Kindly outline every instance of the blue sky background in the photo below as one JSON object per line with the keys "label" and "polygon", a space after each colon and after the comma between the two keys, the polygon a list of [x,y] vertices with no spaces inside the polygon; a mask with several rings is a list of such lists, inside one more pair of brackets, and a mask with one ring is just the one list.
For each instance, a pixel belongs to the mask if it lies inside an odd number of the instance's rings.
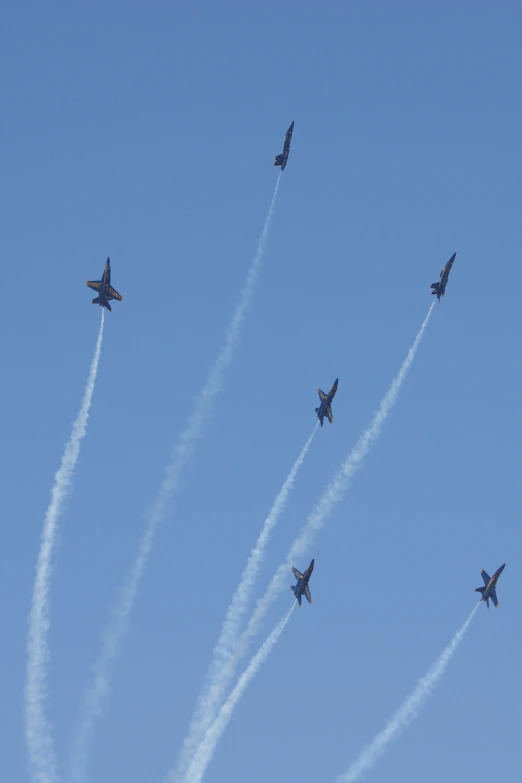
{"label": "blue sky background", "polygon": [[[61,530],[52,597],[50,708],[60,760],[65,761],[81,698],[116,588],[127,573],[166,462],[221,343],[256,246],[277,177],[272,161],[292,120],[296,121],[290,160],[283,177],[261,278],[234,365],[153,550],[113,684],[111,706],[95,732],[91,780],[160,781],[177,757],[230,596],[267,511],[314,424],[317,385],[326,388],[339,376],[334,425],[319,430],[268,552],[257,597],[330,478],[372,416],[431,305],[429,286],[452,253],[458,251],[446,298],[435,310],[421,349],[384,433],[309,555],[317,560],[311,586],[314,604],[295,612],[279,644],[240,704],[207,774],[208,781],[335,780],[396,709],[472,609],[481,570],[508,564],[499,584],[500,610],[479,611],[458,653],[421,715],[368,776],[367,781],[514,780],[521,776],[519,743],[522,637],[517,601],[521,553],[520,290],[522,286],[520,4],[384,2],[217,3],[5,4],[0,15],[2,189],[1,436],[2,509],[0,686],[1,776],[7,781],[28,781],[22,714],[27,618],[42,524],[53,478],[81,400],[101,315],[83,281],[99,277],[110,254],[115,287],[126,297],[108,316],[91,418]],[[292,603],[290,589],[271,610],[263,635]]]}

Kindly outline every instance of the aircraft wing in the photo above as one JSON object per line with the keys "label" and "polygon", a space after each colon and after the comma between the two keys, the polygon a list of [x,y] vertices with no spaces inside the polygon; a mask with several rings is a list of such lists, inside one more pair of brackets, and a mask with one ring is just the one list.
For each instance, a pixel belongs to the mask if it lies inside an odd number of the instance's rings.
{"label": "aircraft wing", "polygon": [[496,590],[495,588],[491,588],[489,592],[489,596],[491,599],[495,607],[498,607],[499,603],[497,599]]}
{"label": "aircraft wing", "polygon": [[318,394],[321,400],[324,400],[327,396],[319,387],[318,389]]}
{"label": "aircraft wing", "polygon": [[295,578],[299,580],[303,578],[303,574],[296,569],[296,568],[292,566],[292,570],[294,574]]}
{"label": "aircraft wing", "polygon": [[310,604],[312,603],[312,599],[310,591],[308,585],[306,585],[303,592],[307,599]]}
{"label": "aircraft wing", "polygon": [[123,300],[122,294],[121,296],[112,286],[109,286],[107,290],[109,298],[111,299],[115,299],[119,301]]}
{"label": "aircraft wing", "polygon": [[86,285],[92,289],[97,291],[100,290],[101,285],[101,281],[86,281]]}
{"label": "aircraft wing", "polygon": [[333,423],[334,418],[333,415],[330,404],[326,407],[325,414],[328,418],[330,423]]}
{"label": "aircraft wing", "polygon": [[484,569],[482,569],[481,574],[483,578],[484,583],[487,587],[488,583],[489,585],[490,577]]}

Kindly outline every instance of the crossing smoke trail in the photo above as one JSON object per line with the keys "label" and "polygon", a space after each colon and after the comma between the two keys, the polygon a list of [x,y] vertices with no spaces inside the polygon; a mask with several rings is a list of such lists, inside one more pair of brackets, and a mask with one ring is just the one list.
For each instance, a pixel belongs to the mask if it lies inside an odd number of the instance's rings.
{"label": "crossing smoke trail", "polygon": [[73,743],[70,765],[70,783],[80,783],[85,780],[88,757],[88,749],[95,719],[101,712],[110,692],[109,671],[119,654],[122,639],[128,628],[131,612],[159,523],[164,519],[167,503],[178,488],[181,472],[192,455],[206,420],[210,414],[214,401],[222,386],[224,373],[231,363],[239,342],[241,329],[248,310],[259,275],[279,188],[281,175],[279,175],[254,258],[250,266],[237,306],[227,330],[224,343],[210,370],[205,384],[197,400],[193,411],[174,449],[171,461],[166,468],[163,480],[151,510],[146,516],[145,530],[140,541],[137,554],[128,577],[120,589],[102,638],[100,654],[92,669],[93,676],[85,694],[79,730]]}
{"label": "crossing smoke trail", "polygon": [[212,659],[200,697],[175,771],[171,774],[177,780],[186,770],[195,749],[215,716],[221,694],[220,682],[227,664],[233,654],[238,638],[240,622],[246,610],[253,586],[257,577],[272,532],[286,504],[291,490],[318,428],[318,422],[311,435],[305,444],[280,490],[268,515],[265,520],[258,538],[241,575],[240,581],[227,610],[218,641],[212,653]]}
{"label": "crossing smoke trail", "polygon": [[241,676],[226,702],[223,705],[212,725],[208,729],[191,762],[185,778],[186,783],[200,783],[208,765],[212,759],[217,745],[232,716],[234,710],[249,683],[257,673],[281,636],[296,605],[295,600],[292,607],[280,621],[251,660],[248,666]]}
{"label": "crossing smoke trail", "polygon": [[378,760],[385,752],[389,743],[416,718],[426,699],[437,684],[463,638],[480,603],[480,601],[474,608],[465,623],[457,632],[450,643],[444,650],[439,658],[418,682],[414,690],[384,728],[362,752],[345,774],[338,777],[337,783],[354,783],[362,777]]}
{"label": "crossing smoke trail", "polygon": [[55,546],[59,517],[72,480],[73,473],[78,459],[81,441],[85,435],[100,358],[104,325],[104,309],[102,309],[101,321],[94,353],[80,410],[73,426],[71,435],[63,453],[60,467],[55,475],[50,503],[45,516],[37,562],[29,621],[25,691],[25,729],[32,779],[40,783],[51,783],[57,779],[56,763],[51,730],[45,711],[45,701],[47,694],[47,674],[49,661],[48,636],[50,625],[49,598],[53,551]]}
{"label": "crossing smoke trail", "polygon": [[268,608],[286,579],[288,568],[306,552],[313,543],[317,534],[322,528],[334,507],[341,499],[356,470],[360,468],[365,457],[380,434],[385,421],[397,399],[403,383],[412,364],[433,310],[433,303],[398,373],[384,397],[369,426],[360,437],[312,512],[302,530],[292,543],[285,562],[281,565],[269,584],[264,596],[259,602],[249,623],[239,642],[239,653],[241,654],[251,638],[255,633]]}
{"label": "crossing smoke trail", "polygon": [[[309,549],[336,504],[342,497],[352,477],[379,436],[385,421],[396,401],[402,385],[413,362],[434,307],[434,302],[430,307],[426,317],[399,371],[381,402],[369,426],[360,437],[312,512],[297,538],[293,541],[286,559],[273,576],[264,595],[259,601],[247,627],[240,638],[233,655],[224,669],[220,680],[216,683],[213,695],[213,704],[219,703],[234,674],[237,663],[247,650],[249,642],[255,634],[269,607],[284,583],[289,567]],[[207,720],[213,720],[213,716],[208,715]]]}

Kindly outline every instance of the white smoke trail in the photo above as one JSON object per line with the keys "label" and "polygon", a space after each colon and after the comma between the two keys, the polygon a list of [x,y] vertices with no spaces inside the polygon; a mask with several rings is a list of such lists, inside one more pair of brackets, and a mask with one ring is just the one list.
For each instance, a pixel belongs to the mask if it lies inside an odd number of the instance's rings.
{"label": "white smoke trail", "polygon": [[[255,634],[269,607],[284,583],[290,566],[301,557],[312,544],[336,504],[342,497],[351,479],[381,432],[383,424],[396,401],[401,387],[412,364],[434,307],[434,302],[430,307],[426,317],[399,371],[381,402],[369,426],[360,437],[312,512],[300,533],[293,542],[284,563],[278,569],[272,578],[264,595],[258,602],[255,610],[235,649],[234,653],[222,671],[220,680],[216,682],[212,695],[214,705],[220,702],[235,672],[235,668],[239,660],[246,652],[250,641]],[[212,720],[213,716],[207,715],[206,720]]]}
{"label": "white smoke trail", "polygon": [[361,466],[372,445],[380,435],[385,421],[396,401],[403,383],[412,364],[433,310],[433,303],[399,371],[381,402],[369,426],[360,437],[312,512],[300,533],[293,541],[285,562],[281,565],[269,584],[264,596],[258,603],[257,607],[240,641],[242,647],[255,633],[259,624],[286,578],[288,568],[306,552],[314,542],[317,533],[321,530],[336,504],[340,501],[354,474]]}
{"label": "white smoke trail", "polygon": [[197,746],[216,714],[222,692],[220,682],[227,664],[232,656],[238,640],[240,622],[246,610],[253,586],[257,577],[272,532],[286,504],[291,490],[318,428],[318,422],[311,435],[305,444],[280,490],[268,515],[265,520],[258,538],[251,552],[246,565],[241,575],[240,581],[227,610],[218,641],[212,653],[212,659],[196,709],[175,770],[171,774],[174,780],[184,774]]}
{"label": "white smoke trail", "polygon": [[73,743],[70,765],[70,783],[83,783],[87,775],[88,750],[95,719],[102,711],[110,690],[109,680],[110,668],[118,656],[123,638],[127,630],[133,606],[158,525],[165,517],[167,503],[178,488],[181,472],[194,452],[196,443],[202,433],[204,423],[209,416],[215,399],[222,387],[224,373],[233,360],[240,338],[241,328],[250,305],[260,270],[280,183],[279,175],[254,258],[250,266],[237,306],[227,330],[224,343],[211,368],[205,384],[197,400],[193,411],[174,449],[172,458],[165,470],[165,475],[151,510],[147,515],[145,529],[139,544],[137,555],[127,579],[122,586],[111,612],[111,616],[102,637],[100,654],[92,669],[93,678],[86,691],[79,729]]}
{"label": "white smoke trail", "polygon": [[480,603],[480,601],[474,608],[465,623],[457,632],[449,644],[444,650],[441,655],[424,676],[419,680],[415,689],[410,695],[384,728],[361,753],[345,774],[337,777],[337,783],[354,783],[362,777],[378,760],[385,752],[389,743],[416,718],[426,699],[437,684],[463,638]]}
{"label": "white smoke trail", "polygon": [[51,783],[57,780],[56,762],[51,729],[45,710],[47,691],[47,678],[49,661],[48,636],[50,625],[50,584],[52,572],[52,560],[58,528],[58,520],[71,484],[73,474],[79,455],[81,441],[85,434],[95,385],[101,351],[104,323],[104,309],[102,309],[101,321],[94,353],[79,413],[73,425],[72,432],[63,454],[60,467],[55,475],[50,503],[45,516],[37,562],[29,621],[25,691],[25,731],[32,779],[40,783]]}
{"label": "white smoke trail", "polygon": [[202,741],[199,745],[187,771],[185,779],[186,783],[200,783],[208,765],[212,759],[217,745],[232,716],[233,712],[249,683],[257,673],[281,636],[296,605],[295,600],[292,607],[280,621],[251,660],[248,666],[241,676],[226,702],[223,705],[212,725],[208,728]]}

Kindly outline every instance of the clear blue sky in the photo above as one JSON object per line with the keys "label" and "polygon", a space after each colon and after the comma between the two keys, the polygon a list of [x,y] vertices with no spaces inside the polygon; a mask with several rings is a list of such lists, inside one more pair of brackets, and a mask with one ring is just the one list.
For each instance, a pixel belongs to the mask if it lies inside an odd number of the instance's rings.
{"label": "clear blue sky", "polygon": [[[101,315],[83,281],[99,277],[110,254],[114,284],[126,299],[108,317],[90,424],[62,525],[52,596],[50,706],[60,761],[65,760],[80,700],[116,588],[127,573],[166,463],[223,337],[257,242],[278,174],[271,164],[290,122],[295,119],[292,153],[282,183],[260,281],[235,362],[153,551],[113,683],[111,706],[96,732],[90,773],[96,783],[160,781],[177,756],[231,594],[267,511],[313,425],[317,385],[326,388],[339,376],[334,424],[319,431],[269,550],[256,598],[334,472],[372,415],[413,340],[430,304],[429,287],[453,251],[458,251],[445,300],[435,311],[419,354],[381,438],[316,544],[311,605],[296,610],[277,648],[245,695],[208,771],[208,781],[333,781],[388,718],[472,610],[481,570],[508,564],[498,586],[500,609],[479,611],[462,646],[421,716],[368,776],[368,781],[513,780],[520,778],[522,632],[516,605],[522,547],[520,292],[522,286],[520,37],[522,10],[519,3],[291,2],[256,3],[5,4],[0,19],[2,189],[1,446],[2,501],[0,691],[1,779],[13,783],[28,780],[22,713],[27,617],[43,518],[52,482],[84,388]],[[292,602],[290,589],[270,611],[264,635]]]}

